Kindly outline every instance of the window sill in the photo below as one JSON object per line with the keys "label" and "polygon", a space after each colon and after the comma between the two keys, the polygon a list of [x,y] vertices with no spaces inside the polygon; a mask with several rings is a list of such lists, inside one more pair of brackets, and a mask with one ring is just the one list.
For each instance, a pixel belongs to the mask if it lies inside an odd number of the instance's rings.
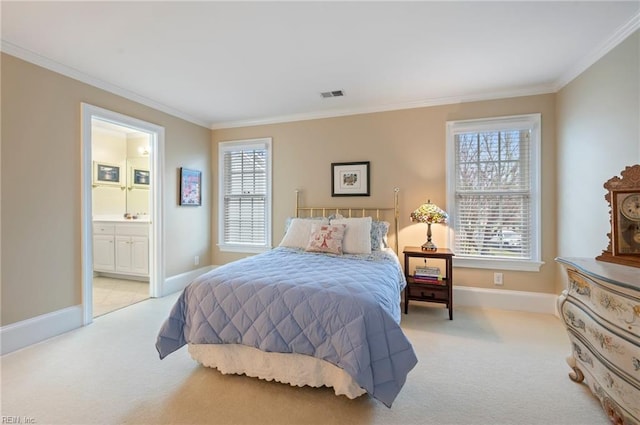
{"label": "window sill", "polygon": [[249,253],[260,253],[265,252],[271,249],[271,247],[267,246],[238,245],[223,244],[219,244],[218,246],[221,252]]}
{"label": "window sill", "polygon": [[541,266],[546,263],[541,261],[519,260],[497,259],[464,258],[458,257],[454,257],[453,263],[454,267],[487,269],[502,270],[508,270],[521,271],[536,272],[540,271]]}

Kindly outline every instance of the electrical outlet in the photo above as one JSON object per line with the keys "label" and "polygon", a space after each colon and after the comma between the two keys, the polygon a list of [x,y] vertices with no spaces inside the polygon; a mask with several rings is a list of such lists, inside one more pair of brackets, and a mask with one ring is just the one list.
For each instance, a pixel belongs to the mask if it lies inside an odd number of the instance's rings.
{"label": "electrical outlet", "polygon": [[496,273],[498,272],[494,273],[494,285],[503,285],[503,273]]}
{"label": "electrical outlet", "polygon": [[194,265],[199,265],[200,259],[199,261],[199,256],[195,256],[194,259]]}

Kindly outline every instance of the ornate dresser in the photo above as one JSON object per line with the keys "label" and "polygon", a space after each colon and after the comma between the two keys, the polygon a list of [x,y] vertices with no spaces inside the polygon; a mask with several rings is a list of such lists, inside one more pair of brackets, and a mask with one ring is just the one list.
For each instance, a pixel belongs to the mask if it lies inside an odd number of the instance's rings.
{"label": "ornate dresser", "polygon": [[617,424],[640,424],[640,268],[599,261],[586,258],[559,258],[555,260],[563,265],[568,276],[568,288],[562,292],[558,300],[558,310],[566,327],[571,345],[571,354],[566,360],[573,371],[569,375],[572,380],[578,382],[585,380],[593,393],[597,396],[610,419]]}

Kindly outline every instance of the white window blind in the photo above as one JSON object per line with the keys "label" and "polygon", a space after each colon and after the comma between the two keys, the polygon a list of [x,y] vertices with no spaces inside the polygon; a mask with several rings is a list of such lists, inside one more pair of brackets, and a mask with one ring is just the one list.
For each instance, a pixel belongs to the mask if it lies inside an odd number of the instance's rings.
{"label": "white window blind", "polygon": [[270,153],[271,139],[266,139],[220,143],[220,207],[221,211],[219,231],[220,239],[219,244],[223,250],[252,252],[256,250],[270,248],[270,194],[271,190]]}
{"label": "white window blind", "polygon": [[[538,262],[540,258],[539,249],[539,203],[538,178],[539,114],[533,115],[482,120],[448,122],[448,147],[450,151],[448,189],[448,206],[451,217],[450,223],[453,229],[451,244],[458,259],[475,259],[511,262],[512,268],[520,269],[517,263]],[[488,267],[497,267],[493,261]]]}

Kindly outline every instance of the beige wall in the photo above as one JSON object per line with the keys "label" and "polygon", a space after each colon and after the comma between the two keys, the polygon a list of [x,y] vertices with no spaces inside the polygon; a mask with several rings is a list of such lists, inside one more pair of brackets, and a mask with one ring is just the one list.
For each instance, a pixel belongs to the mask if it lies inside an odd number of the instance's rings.
{"label": "beige wall", "polygon": [[607,248],[608,241],[607,234],[610,230],[608,204],[604,198],[607,192],[602,186],[606,181],[617,175],[627,166],[640,163],[640,31],[637,31],[561,90],[557,96],[558,124],[557,132],[558,146],[558,225],[557,243],[559,256],[594,258]]}
{"label": "beige wall", "polygon": [[[640,162],[639,37],[637,32],[556,94],[542,95],[232,129],[209,130],[6,55],[2,53],[1,188],[1,325],[5,325],[80,303],[80,102],[85,102],[166,127],[164,206],[167,278],[193,269],[193,255],[199,255],[203,263],[221,264],[243,256],[221,252],[216,248],[217,197],[217,142],[260,137],[273,137],[274,192],[273,239],[276,245],[282,237],[285,218],[293,213],[295,188],[302,189],[305,204],[391,206],[393,187],[400,187],[401,229],[400,246],[421,244],[424,240],[424,226],[409,222],[408,214],[428,197],[445,209],[445,121],[540,112],[542,116],[542,250],[544,265],[539,273],[504,271],[504,289],[557,293],[561,288],[559,269],[553,261],[557,254],[568,256],[596,256],[606,245],[608,215],[602,184],[629,164]],[[330,198],[330,162],[371,160],[371,198]],[[178,207],[178,169],[182,166],[203,170],[203,207],[197,208]],[[456,285],[493,288],[493,270],[456,268]],[[445,226],[434,226],[434,239],[441,247],[446,245]],[[575,214],[576,206],[587,214]]]}
{"label": "beige wall", "polygon": [[[542,250],[544,265],[539,273],[504,271],[504,289],[551,293],[555,291],[554,270],[556,220],[555,199],[555,94],[544,95],[358,115],[251,127],[214,130],[213,137],[212,161],[217,164],[217,142],[263,137],[273,137],[273,241],[276,246],[282,238],[285,218],[293,214],[295,189],[302,189],[306,205],[341,205],[392,206],[394,187],[400,187],[400,249],[406,245],[420,245],[425,241],[425,225],[411,223],[408,214],[428,198],[446,210],[445,121],[533,113],[542,113],[542,205],[543,243]],[[349,161],[371,161],[371,197],[332,198],[330,184],[330,163]],[[455,268],[455,285],[493,288],[493,270]],[[443,247],[447,244],[445,226],[433,226],[435,243]],[[222,253],[214,246],[214,263],[220,264],[242,256],[237,254]],[[211,213],[216,224],[217,209]],[[214,227],[213,242],[217,243],[217,235]]]}
{"label": "beige wall", "polygon": [[[2,53],[1,60],[1,139],[1,195],[2,199],[1,234],[1,322],[3,326],[81,303],[81,206],[80,159],[81,101],[165,127],[164,223],[166,278],[194,269],[193,256],[199,254],[203,265],[210,263],[211,203],[210,191],[211,159],[210,130],[193,124]],[[177,170],[182,166],[203,170],[203,206],[198,208],[177,206],[178,187]]]}

